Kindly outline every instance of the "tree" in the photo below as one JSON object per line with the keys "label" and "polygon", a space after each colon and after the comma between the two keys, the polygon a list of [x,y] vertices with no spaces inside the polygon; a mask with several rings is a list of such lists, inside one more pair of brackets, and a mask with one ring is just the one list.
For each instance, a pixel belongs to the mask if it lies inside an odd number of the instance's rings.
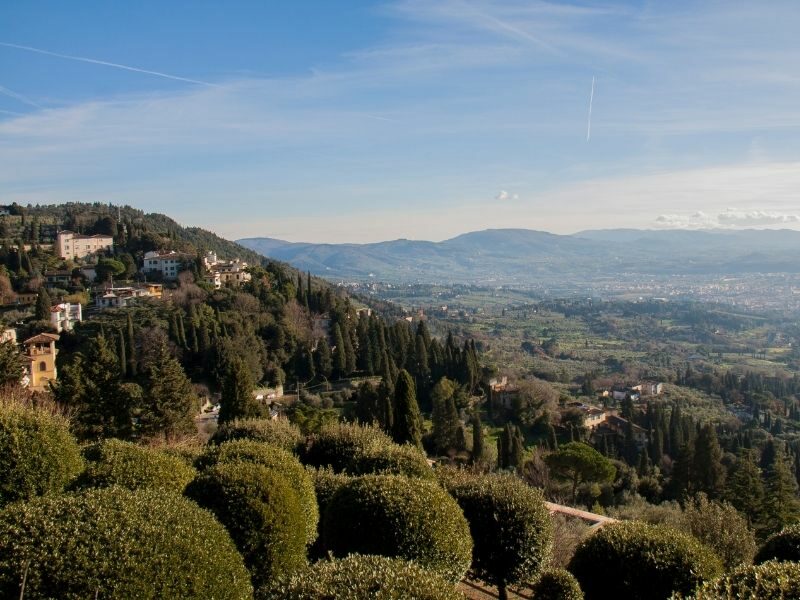
{"label": "tree", "polygon": [[579,484],[586,482],[595,482],[600,483],[612,480],[616,471],[613,463],[589,445],[579,442],[570,442],[561,446],[559,450],[546,456],[545,460],[549,468],[559,476],[572,481],[572,503],[575,504]]}
{"label": "tree", "polygon": [[97,279],[101,282],[109,280],[109,278],[118,276],[126,272],[125,264],[122,262],[112,258],[100,258],[96,266]]}
{"label": "tree", "polygon": [[726,500],[747,517],[751,526],[755,525],[760,522],[764,501],[764,489],[760,471],[754,460],[752,451],[743,450],[740,455],[727,480],[725,496]]}
{"label": "tree", "polygon": [[471,459],[473,464],[478,464],[484,459],[484,435],[479,411],[476,408],[472,421],[472,438],[473,442],[472,449],[472,455]]}
{"label": "tree", "polygon": [[719,445],[714,427],[710,424],[706,424],[701,429],[696,439],[693,469],[694,491],[703,492],[712,500],[720,497],[724,490],[725,469],[721,462],[722,456],[722,451]]}
{"label": "tree", "polygon": [[143,409],[140,419],[140,430],[142,435],[149,436],[160,434],[171,436],[178,434],[189,434],[195,431],[194,418],[199,409],[199,402],[190,382],[179,362],[170,354],[165,345],[162,344],[157,360],[151,363],[146,374],[147,384]]}
{"label": "tree", "polygon": [[513,469],[518,471],[523,467],[524,447],[524,441],[520,429],[511,423],[506,423],[505,427],[497,439],[498,453],[498,469]]}
{"label": "tree", "polygon": [[395,385],[392,434],[394,441],[401,444],[409,443],[421,449],[422,427],[422,420],[417,402],[415,386],[410,374],[405,370],[401,370],[399,374]]}
{"label": "tree", "polygon": [[333,373],[336,378],[341,378],[346,376],[348,372],[347,363],[347,350],[341,328],[338,322],[334,327],[334,341],[335,347],[333,353]]}
{"label": "tree", "polygon": [[486,475],[453,482],[445,486],[461,507],[467,520],[474,543],[471,572],[475,577],[497,586],[501,600],[507,598],[506,586],[522,581],[535,579],[537,572],[544,568],[549,558],[552,541],[552,525],[541,491],[527,485],[518,478],[508,475]]}
{"label": "tree", "polygon": [[322,337],[318,342],[315,355],[316,361],[316,373],[326,378],[330,377],[333,371],[333,366],[330,348],[326,338]]}
{"label": "tree", "polygon": [[765,483],[765,496],[763,506],[762,524],[765,531],[772,534],[785,526],[800,520],[800,501],[797,497],[797,482],[784,459],[782,450],[779,451],[772,464],[768,466],[764,473]]}
{"label": "tree", "polygon": [[219,424],[238,418],[249,418],[262,416],[263,411],[261,406],[255,398],[253,392],[255,385],[250,372],[242,360],[235,357],[229,362],[222,388],[221,408],[219,415]]}
{"label": "tree", "polygon": [[431,392],[432,412],[433,441],[437,451],[442,453],[456,446],[456,431],[460,423],[453,398],[456,387],[454,383],[444,376],[436,384]]}
{"label": "tree", "polygon": [[126,337],[127,345],[127,352],[126,352],[128,363],[128,376],[133,377],[137,377],[137,367],[136,346],[134,336],[134,329],[132,316],[129,310],[126,315],[126,325],[127,333]]}
{"label": "tree", "polygon": [[18,384],[24,373],[23,364],[23,359],[17,346],[13,341],[9,340],[5,342],[0,342],[0,386]]}
{"label": "tree", "polygon": [[46,288],[43,285],[38,292],[35,308],[34,317],[36,321],[50,321],[51,315],[52,300]]}

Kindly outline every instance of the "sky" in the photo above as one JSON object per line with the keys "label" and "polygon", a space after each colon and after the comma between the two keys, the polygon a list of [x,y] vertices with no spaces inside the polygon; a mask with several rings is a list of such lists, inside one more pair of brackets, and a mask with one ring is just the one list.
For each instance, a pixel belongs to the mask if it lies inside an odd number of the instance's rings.
{"label": "sky", "polygon": [[718,1],[540,2],[535,0],[243,1],[79,1],[0,2],[0,203],[110,202],[166,214],[184,224],[205,227],[231,239],[260,236],[311,242],[368,242],[399,238],[439,240],[486,228],[518,227],[564,233],[603,228],[800,228],[800,11],[795,0],[759,2]]}

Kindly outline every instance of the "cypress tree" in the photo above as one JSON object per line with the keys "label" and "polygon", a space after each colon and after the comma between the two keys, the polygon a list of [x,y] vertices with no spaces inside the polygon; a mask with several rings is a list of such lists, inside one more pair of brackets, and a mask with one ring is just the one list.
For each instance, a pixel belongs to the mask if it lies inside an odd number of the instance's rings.
{"label": "cypress tree", "polygon": [[136,347],[135,342],[133,320],[129,310],[127,313],[127,342],[128,346],[127,350],[128,368],[128,375],[131,377],[137,377],[137,366]]}
{"label": "cypress tree", "polygon": [[724,488],[725,470],[721,462],[722,456],[722,451],[719,445],[714,427],[710,424],[706,424],[701,429],[695,441],[695,451],[693,465],[694,492],[704,492],[712,500],[718,498],[722,495]]}
{"label": "cypress tree", "polygon": [[122,330],[119,330],[118,335],[118,358],[120,373],[120,375],[123,379],[126,375],[127,367],[126,344],[124,334]]}
{"label": "cypress tree", "polygon": [[43,285],[39,290],[35,307],[35,320],[45,320],[49,322],[51,313],[50,311],[52,304],[52,300],[46,288]]}
{"label": "cypress tree", "polygon": [[754,460],[752,451],[744,450],[740,454],[730,476],[727,480],[725,498],[730,503],[747,517],[751,525],[754,526],[761,521],[761,513],[764,501],[764,489],[760,471]]}
{"label": "cypress tree", "polygon": [[336,378],[341,378],[347,375],[347,351],[344,339],[340,325],[337,322],[334,327],[334,339],[335,347],[333,353],[333,373]]}
{"label": "cypress tree", "polygon": [[223,383],[221,405],[218,421],[222,423],[236,419],[256,417],[262,416],[262,407],[254,397],[253,392],[255,385],[252,375],[242,360],[235,357],[228,364],[228,369]]}
{"label": "cypress tree", "polygon": [[158,359],[151,362],[147,374],[147,389],[145,395],[145,408],[140,419],[142,435],[162,434],[168,436],[179,434],[189,434],[195,431],[194,417],[199,408],[199,403],[189,380],[179,362],[171,355],[164,344],[159,349]]}
{"label": "cypress tree", "polygon": [[473,443],[472,454],[472,460],[473,464],[482,462],[484,455],[484,436],[479,411],[476,409],[473,416],[472,423],[472,439]]}
{"label": "cypress tree", "polygon": [[325,337],[322,337],[317,344],[316,357],[316,373],[326,378],[330,377],[333,371],[333,365],[330,348]]}
{"label": "cypress tree", "polygon": [[766,534],[775,533],[787,525],[800,520],[800,502],[797,497],[797,482],[791,472],[783,456],[778,456],[764,473],[765,493],[762,516],[762,524]]}
{"label": "cypress tree", "polygon": [[395,384],[392,436],[395,442],[402,444],[409,443],[421,449],[422,427],[422,422],[416,397],[415,385],[409,373],[405,370],[401,370]]}

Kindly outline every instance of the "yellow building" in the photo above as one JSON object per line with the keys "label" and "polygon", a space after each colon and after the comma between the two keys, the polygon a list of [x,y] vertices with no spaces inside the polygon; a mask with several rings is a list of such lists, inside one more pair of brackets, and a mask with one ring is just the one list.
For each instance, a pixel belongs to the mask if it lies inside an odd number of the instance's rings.
{"label": "yellow building", "polygon": [[34,391],[46,391],[49,387],[49,382],[55,382],[57,378],[56,366],[55,361],[57,353],[55,342],[59,339],[59,335],[42,333],[24,341],[25,355],[29,363],[27,376],[28,382],[27,387]]}

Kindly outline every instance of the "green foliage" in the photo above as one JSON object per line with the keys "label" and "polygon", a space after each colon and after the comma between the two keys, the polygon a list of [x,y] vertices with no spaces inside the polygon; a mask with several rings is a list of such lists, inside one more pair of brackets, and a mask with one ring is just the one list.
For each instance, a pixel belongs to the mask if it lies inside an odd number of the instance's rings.
{"label": "green foliage", "polygon": [[37,496],[61,492],[82,470],[82,461],[78,444],[69,431],[69,422],[53,407],[46,404],[35,406],[8,394],[0,398],[0,506],[16,500],[26,500]]}
{"label": "green foliage", "polygon": [[351,555],[343,559],[317,562],[308,570],[293,577],[287,581],[261,590],[257,595],[258,600],[362,600],[369,598],[371,600],[464,600],[464,596],[455,590],[452,583],[412,562],[379,556]]}
{"label": "green foliage", "polygon": [[219,463],[205,470],[187,487],[186,495],[205,508],[209,509],[227,529],[243,557],[256,586],[266,583],[277,577],[290,574],[305,566],[305,523],[298,495],[284,476],[261,465],[247,462]]}
{"label": "green foliage", "polygon": [[579,545],[568,568],[578,580],[587,600],[603,600],[609,598],[622,600],[646,598],[655,600],[668,598],[675,592],[689,594],[700,584],[721,574],[723,566],[713,552],[691,536],[666,527],[632,521],[615,523],[607,525]]}
{"label": "green foliage", "polygon": [[800,524],[795,524],[785,528],[769,537],[759,549],[754,558],[754,562],[757,564],[772,560],[785,561],[800,562]]}
{"label": "green foliage", "polygon": [[458,503],[467,519],[474,544],[471,569],[473,576],[497,586],[503,591],[508,585],[536,578],[538,572],[547,564],[552,548],[552,524],[540,490],[530,487],[516,477],[509,475],[471,476],[452,470],[444,481],[448,490]]}
{"label": "green foliage", "polygon": [[546,456],[545,460],[549,468],[553,470],[555,474],[571,481],[572,485],[572,498],[574,504],[578,485],[584,482],[603,482],[610,481],[615,476],[615,468],[613,463],[589,445],[579,442],[571,442],[561,446],[557,451]]}
{"label": "green foliage", "polygon": [[695,600],[728,600],[735,599],[786,600],[794,598],[800,598],[800,564],[793,562],[767,562],[756,566],[745,566],[716,580],[704,584],[691,598]]}
{"label": "green foliage", "polygon": [[196,431],[194,420],[199,408],[199,401],[189,380],[180,364],[167,349],[166,344],[161,344],[146,370],[146,390],[140,418],[140,434],[144,436],[164,435],[169,437],[178,434],[189,434]]}
{"label": "green foliage", "polygon": [[298,451],[305,439],[297,426],[284,419],[237,419],[221,424],[211,439],[211,443],[218,444],[228,441],[244,439],[266,443],[276,446],[293,453]]}
{"label": "green foliage", "polygon": [[746,518],[730,504],[711,501],[703,494],[700,494],[687,503],[681,518],[681,527],[714,551],[722,561],[726,570],[731,570],[741,565],[750,563],[756,550],[754,531],[749,527]]}
{"label": "green foliage", "polygon": [[533,596],[537,600],[583,600],[584,596],[582,591],[577,581],[571,573],[563,569],[554,569],[543,572],[531,587]]}
{"label": "green foliage", "polygon": [[19,384],[20,380],[24,373],[23,366],[23,359],[17,345],[10,340],[5,342],[0,342],[0,387]]}
{"label": "green foliage", "polygon": [[51,298],[46,288],[45,287],[41,287],[37,296],[34,313],[34,319],[38,321],[43,321],[50,322],[51,314],[50,310],[53,303]]}
{"label": "green foliage", "polygon": [[88,598],[132,598],[151,600],[166,598],[247,600],[252,594],[248,575],[241,558],[224,528],[208,513],[182,497],[157,490],[139,490],[134,492],[116,487],[13,504],[0,513],[0,598],[20,598],[20,582],[25,578],[25,599],[58,598],[68,600],[82,600]]}
{"label": "green foliage", "polygon": [[307,543],[311,543],[316,539],[319,514],[312,478],[296,457],[285,450],[265,443],[242,439],[226,442],[218,446],[210,446],[196,461],[198,468],[203,469],[220,463],[246,462],[260,465],[283,476],[298,496],[305,522],[304,529]]}
{"label": "green foliage", "polygon": [[420,448],[423,430],[421,417],[417,401],[415,384],[410,374],[405,370],[400,370],[395,385],[393,412],[392,436],[395,442],[400,444],[409,443]]}
{"label": "green foliage", "polygon": [[347,472],[355,475],[370,474],[396,474],[425,479],[434,479],[432,470],[428,463],[425,455],[417,448],[408,444],[401,446],[394,444],[389,445],[355,457],[348,466]]}
{"label": "green foliage", "polygon": [[224,423],[235,419],[261,417],[264,412],[263,408],[253,395],[255,384],[251,373],[247,366],[242,360],[235,358],[229,364],[223,380],[221,406],[219,417],[219,423]]}
{"label": "green foliage", "polygon": [[459,581],[469,567],[472,547],[468,524],[458,504],[443,490],[433,482],[393,475],[368,475],[351,481],[340,488],[329,502],[324,515],[323,538],[325,547],[337,556],[345,556],[352,553],[381,555],[409,559],[437,572],[454,582]]}
{"label": "green foliage", "polygon": [[109,439],[91,445],[85,448],[86,468],[77,483],[81,487],[94,487],[98,488],[116,485],[132,490],[147,488],[174,492],[180,494],[197,473],[181,459],[163,452],[115,439]]}

